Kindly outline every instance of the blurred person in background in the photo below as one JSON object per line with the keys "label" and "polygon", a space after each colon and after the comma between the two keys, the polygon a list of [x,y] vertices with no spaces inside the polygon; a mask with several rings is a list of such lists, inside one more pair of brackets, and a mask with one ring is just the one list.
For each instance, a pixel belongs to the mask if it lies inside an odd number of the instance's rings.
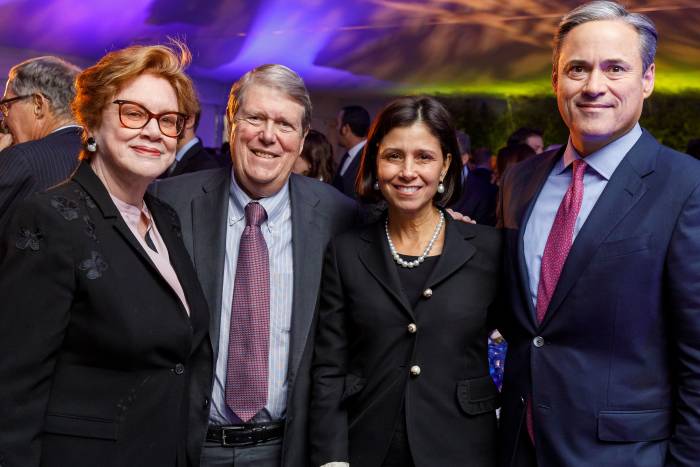
{"label": "blurred person in background", "polygon": [[0,101],[0,112],[3,120],[2,124],[9,132],[0,134],[0,227],[5,222],[16,204],[34,192],[42,191],[66,179],[76,167],[81,146],[80,136],[82,130],[75,122],[70,106],[75,94],[74,81],[81,69],[55,56],[44,56],[27,60],[11,68],[3,97]]}
{"label": "blurred person in background", "polygon": [[184,70],[190,56],[186,48],[175,46],[135,46],[110,53],[78,76],[73,110],[85,133],[80,165],[68,181],[23,201],[13,213],[0,240],[0,353],[10,358],[0,358],[0,457],[2,465],[29,467],[182,467],[199,465],[199,453],[205,433],[212,364],[209,341],[207,304],[183,241],[177,214],[168,206],[146,192],[147,186],[173,163],[178,139],[194,104],[194,89]]}
{"label": "blurred person in background", "polygon": [[508,146],[512,146],[520,144],[525,144],[531,147],[536,154],[541,154],[544,150],[543,134],[541,130],[525,127],[521,127],[514,131],[509,137],[507,143]]}
{"label": "blurred person in background", "polygon": [[169,168],[162,174],[160,178],[172,177],[187,173],[203,170],[217,168],[225,164],[221,163],[217,158],[204,148],[201,140],[196,136],[196,132],[199,125],[201,114],[200,100],[196,100],[196,107],[192,115],[188,116],[185,126],[181,136],[178,140],[178,146],[175,159]]}
{"label": "blurred person in background", "polygon": [[340,146],[346,150],[339,163],[332,185],[346,195],[352,198],[356,198],[356,182],[361,156],[362,150],[366,142],[367,135],[371,121],[369,112],[365,108],[355,105],[343,107],[337,117],[338,142]]}
{"label": "blurred person in background", "polygon": [[496,158],[496,169],[494,176],[496,184],[500,185],[501,179],[509,167],[520,162],[528,159],[536,155],[535,151],[527,144],[517,144],[506,146],[500,149]]}
{"label": "blurred person in background", "polygon": [[323,133],[312,129],[308,133],[304,142],[304,146],[299,158],[297,158],[293,167],[293,172],[302,175],[314,178],[330,184],[334,172],[333,161],[333,151],[332,146]]}

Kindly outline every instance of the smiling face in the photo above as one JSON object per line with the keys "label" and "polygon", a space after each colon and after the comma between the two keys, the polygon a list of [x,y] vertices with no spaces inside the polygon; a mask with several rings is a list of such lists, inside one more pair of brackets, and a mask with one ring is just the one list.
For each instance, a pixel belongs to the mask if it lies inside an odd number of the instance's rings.
{"label": "smiling face", "polygon": [[240,108],[232,121],[230,138],[234,173],[239,184],[249,196],[255,199],[271,196],[280,190],[287,180],[302,149],[305,135],[302,127],[303,107],[280,90],[259,84],[254,83],[247,88]]}
{"label": "smiling face", "polygon": [[392,128],[380,141],[377,156],[377,179],[383,196],[389,204],[390,209],[395,209],[406,215],[418,215],[427,209],[431,209],[438,185],[447,172],[452,155],[443,155],[440,142],[424,123],[417,122],[409,126]]}
{"label": "smiling face", "polygon": [[[93,157],[92,163],[106,179],[108,189],[114,188],[115,183],[124,186],[133,185],[135,191],[147,185],[168,168],[174,160],[177,142],[177,138],[165,136],[161,132],[155,118],[150,120],[142,129],[128,129],[120,123],[119,106],[110,102],[102,111],[102,122],[97,130],[89,131],[89,135],[96,139],[98,150]],[[115,94],[114,100],[128,100],[139,104],[154,114],[178,111],[178,101],[174,88],[166,79],[150,74],[144,74],[131,81]]]}
{"label": "smiling face", "polygon": [[644,71],[640,50],[640,37],[635,28],[621,21],[606,20],[589,22],[575,27],[564,40],[558,64],[558,71],[553,74],[553,84],[561,116],[569,128],[574,147],[584,155],[590,154],[630,131],[640,118],[644,99],[652,94],[654,83],[654,64]]}

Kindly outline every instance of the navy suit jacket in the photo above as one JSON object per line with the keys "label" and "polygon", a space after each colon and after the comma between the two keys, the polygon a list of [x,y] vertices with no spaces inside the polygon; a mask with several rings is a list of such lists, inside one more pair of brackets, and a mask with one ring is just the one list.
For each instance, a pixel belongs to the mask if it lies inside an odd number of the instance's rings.
{"label": "navy suit jacket", "polygon": [[506,238],[505,273],[511,316],[499,326],[509,343],[502,402],[502,466],[527,465],[518,450],[519,438],[528,436],[525,427],[525,401],[532,397],[537,461],[538,467],[626,466],[698,466],[700,454],[700,162],[659,144],[646,130],[621,162],[573,243],[544,320],[538,326],[530,295],[524,255],[523,233],[534,204],[546,178],[563,151],[524,161],[507,172],[503,183],[500,211]]}
{"label": "navy suit jacket", "polygon": [[81,128],[73,126],[50,134],[43,138],[14,145],[0,152],[0,226],[6,221],[12,209],[17,203],[33,193],[45,190],[68,178],[78,165],[78,158],[81,148]]}

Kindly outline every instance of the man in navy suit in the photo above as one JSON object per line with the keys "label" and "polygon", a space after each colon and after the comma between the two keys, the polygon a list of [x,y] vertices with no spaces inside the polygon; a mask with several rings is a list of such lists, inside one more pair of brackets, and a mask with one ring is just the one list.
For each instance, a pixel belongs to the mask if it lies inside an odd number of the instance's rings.
{"label": "man in navy suit", "polygon": [[371,122],[369,111],[360,106],[353,105],[344,107],[339,113],[337,118],[338,136],[338,142],[340,146],[346,149],[346,153],[342,156],[335,176],[331,184],[346,195],[354,199],[357,198],[355,184],[360,164],[362,152]]}
{"label": "man in navy suit", "polygon": [[653,93],[657,32],[649,17],[628,12],[617,3],[599,1],[583,5],[564,16],[555,37],[552,81],[560,112],[571,133],[567,146],[556,153],[527,160],[507,171],[502,185],[501,224],[505,228],[506,248],[505,266],[510,316],[500,327],[509,343],[501,417],[503,466],[575,467],[592,466],[697,466],[700,461],[700,162],[663,146],[638,125],[644,100]]}
{"label": "man in navy suit", "polygon": [[0,109],[3,119],[3,125],[9,130],[9,134],[0,134],[0,226],[7,219],[11,209],[20,201],[34,192],[42,191],[68,178],[78,164],[78,155],[81,148],[81,128],[75,122],[69,106],[75,95],[74,80],[81,69],[57,57],[45,56],[28,60],[13,67],[10,71],[4,95],[0,101]]}

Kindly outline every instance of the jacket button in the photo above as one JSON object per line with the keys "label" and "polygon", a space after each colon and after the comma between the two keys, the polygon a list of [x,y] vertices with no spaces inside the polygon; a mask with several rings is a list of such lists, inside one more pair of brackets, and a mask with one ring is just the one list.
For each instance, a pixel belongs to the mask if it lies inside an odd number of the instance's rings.
{"label": "jacket button", "polygon": [[413,323],[410,323],[407,327],[407,331],[412,334],[416,333],[417,331],[417,325]]}
{"label": "jacket button", "polygon": [[533,345],[538,348],[543,347],[545,343],[544,338],[540,336],[538,336],[533,339]]}
{"label": "jacket button", "polygon": [[432,297],[433,293],[432,289],[430,288],[428,288],[423,291],[423,295],[425,298],[429,298]]}
{"label": "jacket button", "polygon": [[419,376],[421,372],[421,368],[417,365],[413,365],[410,369],[410,374],[415,377]]}
{"label": "jacket button", "polygon": [[206,409],[209,407],[209,406],[210,401],[209,398],[205,398],[203,404],[203,408]]}
{"label": "jacket button", "polygon": [[175,365],[174,371],[177,375],[181,375],[184,373],[185,369],[184,365],[180,363],[179,363]]}

